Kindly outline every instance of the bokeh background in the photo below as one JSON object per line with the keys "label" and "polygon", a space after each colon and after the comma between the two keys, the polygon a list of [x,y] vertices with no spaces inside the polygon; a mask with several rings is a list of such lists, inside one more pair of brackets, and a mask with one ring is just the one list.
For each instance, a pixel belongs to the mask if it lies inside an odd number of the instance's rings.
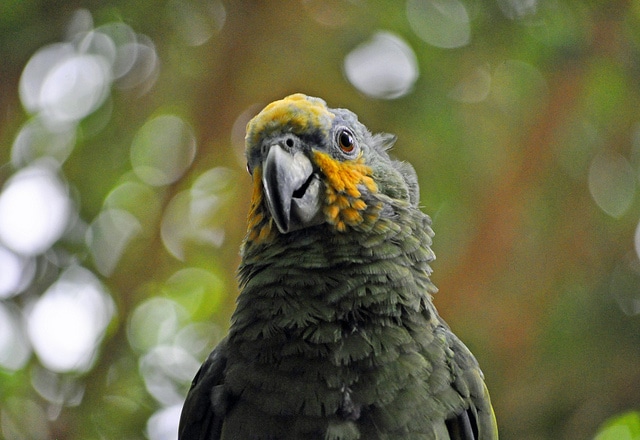
{"label": "bokeh background", "polygon": [[447,321],[478,357],[490,388],[503,439],[640,439],[640,193],[640,1],[556,0],[288,0],[277,2],[242,0],[85,1],[3,0],[0,8],[0,439],[175,439],[179,412],[190,381],[203,358],[225,333],[237,293],[235,275],[250,191],[243,155],[244,124],[266,103],[297,91],[322,97],[333,107],[350,107],[371,130],[396,133],[395,156],[411,162],[419,172],[422,206],[434,218],[436,305]]}

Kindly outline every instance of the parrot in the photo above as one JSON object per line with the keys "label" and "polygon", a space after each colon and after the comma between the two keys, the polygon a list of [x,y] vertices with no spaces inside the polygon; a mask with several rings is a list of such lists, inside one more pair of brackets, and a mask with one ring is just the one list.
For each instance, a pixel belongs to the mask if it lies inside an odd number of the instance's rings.
{"label": "parrot", "polygon": [[349,109],[329,108],[323,99],[297,93],[271,103],[248,122],[245,139],[247,169],[253,181],[246,235],[241,247],[238,274],[239,293],[228,332],[203,363],[192,382],[180,415],[178,439],[303,439],[307,440],[408,439],[497,440],[497,423],[483,375],[476,358],[439,315],[431,299],[437,289],[431,281],[433,255],[431,218],[420,209],[418,179],[412,166],[388,155],[397,137],[386,133],[372,134]]}

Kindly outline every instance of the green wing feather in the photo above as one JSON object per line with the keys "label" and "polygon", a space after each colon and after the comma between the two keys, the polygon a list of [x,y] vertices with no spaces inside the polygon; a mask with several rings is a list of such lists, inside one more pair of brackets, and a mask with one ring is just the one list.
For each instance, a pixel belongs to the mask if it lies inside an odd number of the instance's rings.
{"label": "green wing feather", "polygon": [[215,348],[202,365],[194,378],[183,407],[179,427],[179,439],[206,440],[220,439],[222,426],[226,413],[228,402],[226,401],[227,397],[224,392],[224,372],[227,364],[226,351],[226,338]]}

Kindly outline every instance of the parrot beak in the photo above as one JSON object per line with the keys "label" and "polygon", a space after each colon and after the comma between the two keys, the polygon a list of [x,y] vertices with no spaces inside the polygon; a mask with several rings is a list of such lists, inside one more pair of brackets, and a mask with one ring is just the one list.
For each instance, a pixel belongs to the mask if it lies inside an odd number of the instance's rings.
{"label": "parrot beak", "polygon": [[270,148],[263,165],[262,181],[268,208],[280,232],[285,233],[322,223],[324,220],[321,207],[321,192],[322,184],[317,175],[313,171],[313,167],[308,157],[299,151],[291,152],[285,151],[281,145],[275,143]]}

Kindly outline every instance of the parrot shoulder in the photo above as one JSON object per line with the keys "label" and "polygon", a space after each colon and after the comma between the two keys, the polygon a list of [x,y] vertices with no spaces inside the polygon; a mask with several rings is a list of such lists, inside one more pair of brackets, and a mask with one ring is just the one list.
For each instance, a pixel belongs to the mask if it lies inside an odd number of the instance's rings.
{"label": "parrot shoulder", "polygon": [[194,378],[184,404],[179,425],[179,439],[219,439],[221,435],[222,425],[228,406],[227,398],[223,386],[224,373],[227,362],[227,341],[225,337],[211,353],[201,366]]}
{"label": "parrot shoulder", "polygon": [[468,404],[467,408],[449,417],[446,421],[447,429],[452,440],[498,439],[497,428],[495,416],[491,405],[488,391],[484,380],[484,376],[474,356],[464,343],[445,325],[448,343],[453,355],[451,361],[451,366],[454,378],[452,386]]}

